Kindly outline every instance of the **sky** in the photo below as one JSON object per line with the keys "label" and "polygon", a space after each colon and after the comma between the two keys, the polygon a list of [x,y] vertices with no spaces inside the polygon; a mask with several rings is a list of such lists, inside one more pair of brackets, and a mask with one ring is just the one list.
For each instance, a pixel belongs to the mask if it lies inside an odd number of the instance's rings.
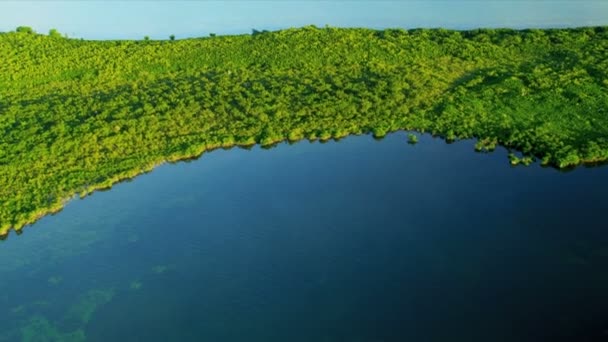
{"label": "sky", "polygon": [[165,39],[173,33],[179,38],[209,35],[209,33],[224,34],[250,33],[253,28],[273,30],[313,24],[319,26],[389,28],[443,27],[457,29],[464,29],[480,27],[509,27],[516,28],[608,25],[608,0],[587,1],[583,0],[556,1],[544,0],[499,0],[353,1],[306,0],[302,1],[75,1],[0,1],[0,31],[10,31],[21,25],[33,27],[38,32],[47,33],[50,28],[55,28],[71,37],[90,39],[140,39],[147,35],[154,39]]}

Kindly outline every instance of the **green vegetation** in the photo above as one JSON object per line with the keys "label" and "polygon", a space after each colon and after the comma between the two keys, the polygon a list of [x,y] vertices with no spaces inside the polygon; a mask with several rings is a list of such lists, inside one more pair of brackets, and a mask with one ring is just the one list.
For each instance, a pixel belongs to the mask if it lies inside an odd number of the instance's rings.
{"label": "green vegetation", "polygon": [[475,145],[475,150],[479,152],[490,152],[494,151],[496,147],[498,142],[496,138],[483,138],[478,140],[478,141]]}
{"label": "green vegetation", "polygon": [[58,38],[62,38],[62,37],[58,30],[56,29],[50,29],[49,32],[49,37]]}
{"label": "green vegetation", "polygon": [[16,32],[20,33],[33,34],[36,32],[30,27],[24,26],[20,26],[16,28]]}
{"label": "green vegetation", "polygon": [[535,157],[547,165],[562,167],[608,160],[608,27],[519,31],[504,29],[453,31],[441,29],[389,30],[318,28],[312,26],[275,32],[253,30],[251,35],[221,36],[197,39],[133,41],[86,41],[35,34],[31,28],[20,27],[17,31],[0,35],[0,233],[6,233],[11,226],[18,229],[47,213],[58,211],[75,194],[82,196],[151,169],[160,163],[194,157],[214,148],[258,144],[269,145],[285,140],[340,138],[347,134],[373,133],[376,138],[399,129],[429,132],[451,141],[466,138],[480,138],[479,150],[491,150],[498,144],[522,152],[527,161]]}
{"label": "green vegetation", "polygon": [[408,143],[412,144],[416,144],[418,141],[418,139],[417,135],[409,133],[408,136]]}

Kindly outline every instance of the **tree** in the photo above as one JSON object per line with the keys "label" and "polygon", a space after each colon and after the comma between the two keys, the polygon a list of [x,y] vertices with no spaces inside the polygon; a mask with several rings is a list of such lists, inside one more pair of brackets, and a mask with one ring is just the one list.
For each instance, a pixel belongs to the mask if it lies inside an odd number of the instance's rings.
{"label": "tree", "polygon": [[16,32],[22,33],[33,34],[36,32],[30,27],[26,26],[20,26],[16,28]]}
{"label": "tree", "polygon": [[252,29],[252,35],[254,36],[266,33],[270,33],[269,32],[268,30],[263,30],[261,31],[256,29]]}
{"label": "tree", "polygon": [[416,144],[418,142],[418,138],[417,135],[413,134],[409,133],[411,134],[408,134],[408,143],[411,144]]}
{"label": "tree", "polygon": [[148,36],[144,36],[144,40],[147,41],[151,40],[150,39],[150,37]]}
{"label": "tree", "polygon": [[170,40],[173,41],[175,40],[175,34],[174,36],[173,34],[169,36]]}
{"label": "tree", "polygon": [[62,38],[62,36],[58,31],[58,30],[53,28],[49,30],[49,36],[53,38]]}

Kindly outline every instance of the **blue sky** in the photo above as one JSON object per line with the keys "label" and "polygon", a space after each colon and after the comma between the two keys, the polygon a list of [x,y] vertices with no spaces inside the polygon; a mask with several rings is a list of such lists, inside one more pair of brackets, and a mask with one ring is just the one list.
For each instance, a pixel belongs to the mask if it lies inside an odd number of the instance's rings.
{"label": "blue sky", "polygon": [[37,31],[46,33],[50,28],[54,28],[73,37],[83,37],[89,39],[104,39],[141,38],[145,35],[155,38],[166,39],[168,35],[174,34],[179,38],[206,35],[211,32],[223,34],[250,33],[252,28],[270,30],[312,24],[319,26],[355,27],[360,26],[376,28],[397,27],[409,28],[420,27],[443,27],[459,29],[479,27],[550,27],[608,25],[608,1],[495,0],[486,0],[368,1],[274,1],[56,1],[0,1],[0,31],[9,31],[20,25],[32,26]]}

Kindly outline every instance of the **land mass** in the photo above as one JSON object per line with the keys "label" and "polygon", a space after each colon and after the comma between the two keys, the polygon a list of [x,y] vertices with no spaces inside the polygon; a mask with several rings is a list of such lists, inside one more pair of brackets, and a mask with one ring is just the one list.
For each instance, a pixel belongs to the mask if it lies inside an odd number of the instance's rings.
{"label": "land mass", "polygon": [[[591,27],[571,29],[486,29],[455,31],[442,29],[384,30],[307,27],[234,36],[217,36],[184,40],[92,41],[65,38],[55,30],[44,36],[24,27],[0,35],[0,235],[6,235],[10,228],[19,229],[46,214],[60,210],[68,198],[92,192],[148,170],[161,163],[194,157],[214,148],[257,144],[268,145],[285,140],[340,138],[350,134],[373,133],[376,137],[400,129],[434,133],[448,140],[478,138],[477,150],[490,151],[498,144],[523,153],[525,163],[538,158],[543,164],[561,168],[608,161],[608,27]],[[512,155],[512,164],[521,160]]]}

